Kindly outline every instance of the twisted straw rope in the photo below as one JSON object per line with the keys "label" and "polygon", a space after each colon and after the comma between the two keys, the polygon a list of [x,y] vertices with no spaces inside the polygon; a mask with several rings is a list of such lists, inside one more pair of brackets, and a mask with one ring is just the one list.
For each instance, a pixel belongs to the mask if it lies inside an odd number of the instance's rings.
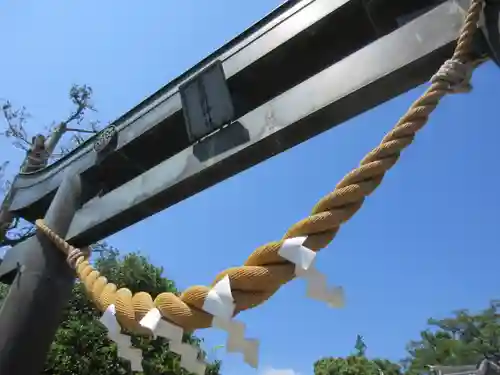
{"label": "twisted straw rope", "polygon": [[[401,151],[411,144],[416,134],[427,122],[429,117],[444,96],[451,91],[449,83],[443,80],[434,80],[429,89],[416,101],[388,134],[383,139],[380,145],[367,154],[361,162],[359,167],[347,174],[337,185],[333,191],[321,199],[315,206],[309,216],[290,227],[282,240],[266,244],[256,249],[242,266],[227,269],[218,274],[211,286],[228,274],[236,307],[235,313],[258,306],[266,301],[283,285],[295,277],[295,266],[277,254],[285,239],[301,236],[307,236],[307,240],[303,245],[314,251],[318,251],[328,245],[336,235],[341,225],[352,217],[361,207],[364,201],[380,184],[386,172],[394,166],[399,158]],[[111,304],[115,305],[117,319],[124,328],[134,333],[145,333],[143,328],[138,323],[147,312],[156,307],[165,319],[189,331],[197,329],[210,327],[213,317],[201,309],[211,287],[201,286],[193,286],[184,291],[180,296],[170,293],[161,293],[154,299],[144,291],[134,294],[127,288],[117,289],[116,285],[110,283],[81,256],[77,261],[76,271],[85,286],[89,296],[102,312]],[[468,63],[468,56],[482,7],[482,0],[473,0],[460,35],[452,59]],[[75,249],[46,226],[42,220],[36,220],[36,226],[67,254]]]}

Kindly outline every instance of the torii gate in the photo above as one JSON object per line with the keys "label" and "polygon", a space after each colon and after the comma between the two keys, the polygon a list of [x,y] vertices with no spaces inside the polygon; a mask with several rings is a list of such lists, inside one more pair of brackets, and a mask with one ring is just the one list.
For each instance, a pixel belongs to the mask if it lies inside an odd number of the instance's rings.
{"label": "torii gate", "polygon": [[[132,298],[126,290],[116,292],[83,258],[78,260],[77,272],[100,309],[116,317],[130,331],[155,330],[160,322],[184,329],[208,328],[219,318],[223,325],[236,312],[261,304],[298,271],[297,251],[312,256],[335,236],[339,226],[359,209],[365,197],[378,186],[384,173],[397,161],[400,151],[409,145],[441,98],[450,91],[467,88],[470,69],[488,56],[498,63],[500,47],[498,26],[499,2],[489,0],[290,0],[187,72],[124,115],[98,136],[91,139],[59,161],[39,171],[18,176],[14,182],[8,209],[33,222],[44,215],[44,221],[37,221],[39,235],[11,249],[0,266],[0,278],[13,284],[0,312],[0,374],[34,375],[39,373],[59,322],[62,307],[70,295],[74,276],[56,249],[66,252],[87,245],[116,232],[385,101],[427,81],[435,72],[431,87],[357,169],[343,179],[333,192],[318,203],[311,216],[291,227],[283,240],[257,249],[242,267],[219,275],[213,284],[223,289],[191,288],[181,296],[159,295],[153,304],[151,297],[140,293]],[[225,299],[238,282],[260,283],[264,276],[266,289],[258,293],[239,291],[229,315]],[[206,307],[210,291],[219,302]],[[481,32],[475,32],[481,15]],[[189,353],[179,342],[179,351]],[[216,305],[223,308],[220,317]]]}

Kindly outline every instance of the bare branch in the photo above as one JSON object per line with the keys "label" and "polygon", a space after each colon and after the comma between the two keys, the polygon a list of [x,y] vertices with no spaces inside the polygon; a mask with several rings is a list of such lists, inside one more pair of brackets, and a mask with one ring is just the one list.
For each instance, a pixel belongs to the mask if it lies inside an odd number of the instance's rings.
{"label": "bare branch", "polygon": [[93,92],[92,87],[85,85],[73,85],[70,90],[69,95],[70,99],[76,107],[75,111],[72,113],[64,123],[66,126],[75,120],[79,126],[84,118],[85,112],[88,110],[92,111],[96,111],[91,100]]}
{"label": "bare branch", "polygon": [[9,139],[12,139],[14,146],[18,148],[28,151],[31,145],[25,127],[27,120],[30,116],[25,107],[16,110],[14,110],[10,101],[5,101],[2,105],[2,110],[3,116],[7,123],[7,128],[4,132],[0,132],[0,135],[2,135]]}
{"label": "bare branch", "polygon": [[[10,101],[0,99],[1,110],[7,126],[5,131],[0,132],[0,136],[3,136],[10,140],[15,147],[23,150],[27,153],[21,168],[21,172],[33,172],[41,169],[48,165],[49,160],[61,157],[85,141],[84,136],[98,132],[98,121],[87,121],[85,115],[90,111],[96,112],[92,102],[92,88],[86,85],[73,85],[69,91],[69,97],[74,106],[73,110],[63,122],[54,123],[47,136],[41,134],[31,137],[27,130],[27,123],[30,116],[25,107],[14,109]],[[0,246],[13,245],[33,235],[34,231],[33,226],[21,226],[12,213],[8,212],[2,203],[0,210],[0,236],[3,240]],[[8,181],[3,182],[5,178],[7,162],[0,165],[0,190],[8,196],[10,192],[10,185]],[[61,141],[66,132],[72,132],[67,145],[61,145]],[[57,148],[61,150],[57,153],[53,153]],[[70,123],[75,125],[69,127]],[[82,123],[86,120],[86,124]]]}
{"label": "bare branch", "polygon": [[[99,130],[99,121],[89,121],[86,126],[82,126],[83,121],[87,112],[90,111],[97,112],[91,100],[93,92],[91,87],[84,85],[73,85],[71,88],[69,93],[70,99],[76,107],[74,112],[63,122],[57,126],[65,132],[72,132],[74,133],[70,139],[69,144],[59,146],[59,150],[58,154],[63,155],[67,154],[72,149],[78,146],[86,140],[81,134],[96,134]],[[78,128],[68,127],[71,122],[75,122],[79,126]],[[54,156],[53,159],[57,159]]]}
{"label": "bare branch", "polygon": [[[91,87],[86,85],[78,85],[74,84],[69,91],[69,97],[75,108],[63,121],[53,124],[46,137],[47,141],[46,148],[49,154],[44,157],[54,158],[51,155],[59,144],[62,137],[66,132],[70,132],[82,134],[96,134],[99,130],[97,121],[89,121],[83,127],[86,114],[90,111],[97,112],[91,100],[92,99],[93,91]],[[27,152],[32,151],[33,147],[32,139],[29,135],[27,129],[27,123],[30,116],[25,107],[15,109],[10,101],[4,100],[2,106],[2,113],[7,125],[6,130],[0,133],[0,134],[11,140],[14,146]],[[81,137],[72,137],[69,145],[61,147],[60,154],[65,154],[73,148],[81,143],[83,138]],[[74,123],[78,126],[69,127],[70,123]]]}

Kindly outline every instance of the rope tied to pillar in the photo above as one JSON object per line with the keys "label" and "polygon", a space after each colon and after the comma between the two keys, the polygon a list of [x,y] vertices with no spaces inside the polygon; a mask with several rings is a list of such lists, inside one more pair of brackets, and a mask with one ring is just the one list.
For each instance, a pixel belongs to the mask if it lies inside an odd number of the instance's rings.
{"label": "rope tied to pillar", "polygon": [[[189,331],[213,326],[214,316],[203,308],[211,291],[220,281],[228,280],[233,301],[232,317],[243,311],[260,305],[270,298],[283,285],[300,275],[298,264],[285,257],[283,249],[289,247],[291,242],[297,242],[299,248],[308,250],[313,254],[324,248],[334,239],[342,224],[348,221],[362,206],[364,201],[381,183],[385,175],[397,162],[401,152],[413,142],[416,134],[427,122],[430,115],[447,94],[471,91],[469,81],[476,63],[470,56],[474,33],[477,27],[484,0],[472,0],[452,58],[446,62],[432,78],[430,87],[411,106],[407,112],[385,136],[379,145],[365,156],[358,167],[351,171],[336,185],[335,189],[317,202],[309,216],[291,226],[281,240],[268,243],[254,250],[242,266],[227,269],[219,273],[210,286],[192,286],[178,296],[172,293],[162,293],[154,298],[146,292],[133,293],[127,288],[118,289],[89,264],[87,255],[81,254],[74,264],[78,276],[83,283],[88,294],[99,310],[106,311],[112,304],[115,309],[116,318],[122,327],[132,332],[144,333],[148,331],[140,323],[150,311],[159,311],[163,320]],[[47,236],[66,254],[73,253],[77,250],[58,236],[40,220],[36,220],[36,227]]]}

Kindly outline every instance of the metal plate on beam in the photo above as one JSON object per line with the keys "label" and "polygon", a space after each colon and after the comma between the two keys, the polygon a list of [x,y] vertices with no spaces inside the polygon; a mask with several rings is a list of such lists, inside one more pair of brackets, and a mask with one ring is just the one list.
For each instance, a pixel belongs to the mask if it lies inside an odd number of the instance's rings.
{"label": "metal plate on beam", "polygon": [[179,89],[187,132],[192,143],[206,136],[234,119],[234,108],[221,61],[217,61],[187,82],[180,86]]}

